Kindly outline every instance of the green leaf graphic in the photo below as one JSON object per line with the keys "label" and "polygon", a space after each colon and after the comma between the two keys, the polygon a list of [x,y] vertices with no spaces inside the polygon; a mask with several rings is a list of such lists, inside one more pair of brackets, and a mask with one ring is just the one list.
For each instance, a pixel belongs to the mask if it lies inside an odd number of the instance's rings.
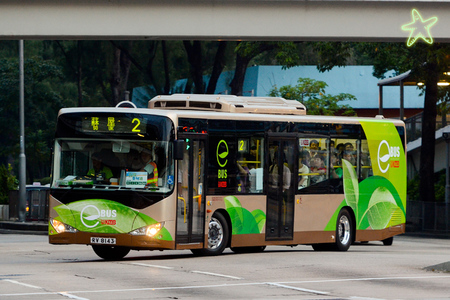
{"label": "green leaf graphic", "polygon": [[228,152],[224,152],[218,155],[218,156],[223,159],[224,158],[226,158],[228,154]]}
{"label": "green leaf graphic", "polygon": [[369,202],[368,208],[364,214],[365,215],[367,214],[368,221],[372,229],[384,229],[388,224],[391,218],[392,214],[398,207],[394,198],[391,192],[385,187],[378,187],[373,193]]}
{"label": "green leaf graphic", "polygon": [[266,219],[266,215],[265,214],[262,210],[258,209],[252,211],[252,214],[258,226],[259,233],[261,233],[263,230],[265,223]]}
{"label": "green leaf graphic", "polygon": [[229,214],[232,226],[232,233],[234,234],[238,234],[242,233],[244,226],[244,222],[242,208],[231,207],[227,209],[228,214]]}
{"label": "green leaf graphic", "polygon": [[388,154],[385,155],[381,157],[380,158],[381,163],[382,162],[386,162],[390,159],[390,155]]}
{"label": "green leaf graphic", "polygon": [[369,205],[371,199],[373,194],[377,188],[382,187],[386,188],[390,192],[394,199],[396,204],[399,208],[404,218],[405,213],[404,206],[401,200],[400,196],[397,191],[393,184],[387,179],[383,177],[379,176],[371,176],[359,183],[359,188],[360,192],[358,204],[358,210],[360,218],[356,218],[357,224],[357,229],[362,230],[367,229],[370,225],[367,216],[362,214],[368,211]]}
{"label": "green leaf graphic", "polygon": [[225,204],[226,209],[230,217],[232,225],[232,234],[248,234],[261,233],[264,227],[266,217],[263,211],[257,209],[250,213],[246,208],[242,208],[240,201],[234,196],[228,196],[224,198]]}
{"label": "green leaf graphic", "polygon": [[348,206],[352,208],[356,215],[356,219],[358,219],[358,209],[359,187],[358,182],[357,175],[353,166],[348,160],[342,159],[343,173],[343,181],[345,197]]}
{"label": "green leaf graphic", "polygon": [[236,220],[237,224],[242,224],[244,218],[242,210],[242,206],[240,202],[237,197],[233,196],[228,196],[224,198],[226,209],[228,211],[230,210],[228,209],[234,208],[233,213],[236,215],[232,217]]}

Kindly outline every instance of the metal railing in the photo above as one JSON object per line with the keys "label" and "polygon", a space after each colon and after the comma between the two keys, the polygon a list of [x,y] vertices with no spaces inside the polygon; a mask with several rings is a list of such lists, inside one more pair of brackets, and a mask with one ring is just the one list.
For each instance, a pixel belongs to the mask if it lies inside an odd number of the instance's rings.
{"label": "metal railing", "polygon": [[[406,131],[407,135],[407,142],[410,142],[422,137],[422,122],[423,116],[422,118],[423,113],[419,113],[419,114],[413,116],[405,120]],[[436,130],[437,130],[446,126],[450,124],[450,114],[446,114],[448,115],[439,116],[439,114],[436,118]]]}
{"label": "metal railing", "polygon": [[407,231],[413,232],[417,231],[450,232],[450,203],[438,202],[433,202],[415,201],[407,200],[406,221]]}
{"label": "metal railing", "polygon": [[[48,211],[49,191],[49,187],[44,187],[28,188],[27,186],[26,193],[26,210],[25,221],[48,221]],[[15,190],[16,191],[10,191],[9,198],[9,219],[15,220],[19,218],[18,213],[19,191]]]}

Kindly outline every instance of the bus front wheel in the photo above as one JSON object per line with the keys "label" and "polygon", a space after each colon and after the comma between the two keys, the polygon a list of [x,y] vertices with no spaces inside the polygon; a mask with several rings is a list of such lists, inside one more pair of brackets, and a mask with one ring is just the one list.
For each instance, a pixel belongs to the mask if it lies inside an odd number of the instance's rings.
{"label": "bus front wheel", "polygon": [[209,223],[208,244],[206,248],[202,249],[192,249],[191,251],[196,255],[204,255],[209,256],[218,255],[222,253],[228,244],[229,234],[228,224],[224,216],[221,213],[217,212],[213,214],[213,215]]}
{"label": "bus front wheel", "polygon": [[100,257],[106,260],[111,260],[109,261],[116,260],[120,260],[127,255],[130,251],[130,249],[126,247],[114,246],[93,245],[92,246],[92,247],[95,253]]}

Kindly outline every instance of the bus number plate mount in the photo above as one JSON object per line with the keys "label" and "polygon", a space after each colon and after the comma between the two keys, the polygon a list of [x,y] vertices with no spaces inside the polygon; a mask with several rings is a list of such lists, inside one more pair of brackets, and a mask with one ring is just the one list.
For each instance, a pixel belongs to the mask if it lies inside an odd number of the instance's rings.
{"label": "bus number plate mount", "polygon": [[91,244],[98,244],[115,245],[116,243],[116,238],[112,238],[98,237],[91,237],[90,240]]}

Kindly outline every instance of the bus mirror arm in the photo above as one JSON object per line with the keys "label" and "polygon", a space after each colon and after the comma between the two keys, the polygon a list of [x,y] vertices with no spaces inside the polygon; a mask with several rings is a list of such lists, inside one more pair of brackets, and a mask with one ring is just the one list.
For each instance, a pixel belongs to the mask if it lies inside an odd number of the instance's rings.
{"label": "bus mirror arm", "polygon": [[183,160],[184,148],[185,141],[183,140],[174,140],[174,159],[177,160]]}

